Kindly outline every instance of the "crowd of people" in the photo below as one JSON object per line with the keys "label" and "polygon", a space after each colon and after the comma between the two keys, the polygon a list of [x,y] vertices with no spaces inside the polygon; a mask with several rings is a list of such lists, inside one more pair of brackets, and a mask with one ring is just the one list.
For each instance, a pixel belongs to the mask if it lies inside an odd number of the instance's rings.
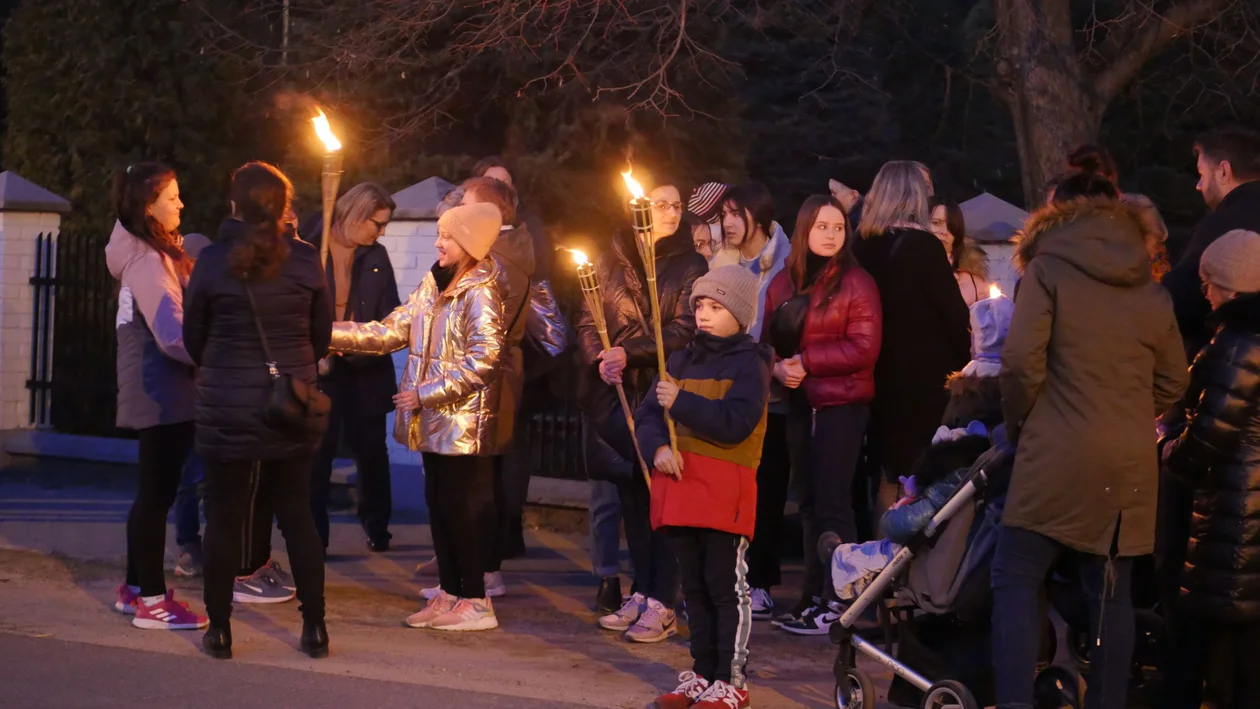
{"label": "crowd of people", "polygon": [[[658,176],[649,195],[656,263],[646,270],[634,230],[620,229],[594,260],[603,312],[561,313],[550,285],[553,250],[537,217],[522,207],[505,163],[490,157],[439,206],[437,262],[404,303],[380,238],[396,206],[380,185],[358,184],[337,201],[328,235],[315,219],[299,227],[289,180],[272,165],[250,162],[232,175],[231,214],[212,243],[179,235],[180,196],[174,171],[153,163],[133,164],[118,174],[108,264],[121,287],[118,323],[119,426],[139,431],[140,485],[128,522],[128,564],[115,607],[143,629],[206,629],[202,647],[213,657],[231,657],[231,603],[301,601],[303,651],[316,658],[328,654],[323,591],[331,468],[344,440],[358,464],[358,517],[371,552],[389,551],[391,499],[384,421],[393,411],[395,440],[421,453],[439,583],[405,624],[442,632],[498,628],[493,599],[507,593],[501,563],[524,552],[520,517],[530,470],[512,448],[521,440],[523,402],[574,342],[579,368],[598,625],[636,643],[671,638],[685,613],[694,665],[652,707],[738,709],[750,705],[745,669],[754,620],[796,635],[826,635],[858,588],[812,553],[822,538],[844,545],[837,558],[885,557],[923,526],[960,480],[956,465],[916,481],[935,443],[976,433],[1005,435],[1017,452],[992,566],[994,681],[998,707],[1031,707],[1047,577],[1070,563],[1092,605],[1088,707],[1124,707],[1134,640],[1134,561],[1153,554],[1167,632],[1160,668],[1168,708],[1197,706],[1204,689],[1241,707],[1260,705],[1260,677],[1245,645],[1260,626],[1259,514],[1249,502],[1260,480],[1260,133],[1224,127],[1196,142],[1200,191],[1210,209],[1175,266],[1168,263],[1166,226],[1149,198],[1120,191],[1114,160],[1095,145],[1075,150],[1020,234],[1015,294],[991,294],[985,253],[970,239],[959,204],[937,197],[928,167],[908,160],[886,163],[865,195],[838,183],[802,203],[790,233],[778,223],[765,185],[706,183],[692,190]],[[174,504],[181,553],[176,573],[205,576],[205,618],[174,597],[163,581],[166,513]],[[787,502],[798,501],[807,568],[791,604],[777,606]],[[284,535],[293,574],[270,558],[273,521]],[[632,584],[623,595],[619,549],[624,526]],[[206,500],[205,540],[198,538],[198,490]],[[1208,656],[1229,658],[1227,673],[1207,666]],[[400,376],[389,354],[409,351]]]}

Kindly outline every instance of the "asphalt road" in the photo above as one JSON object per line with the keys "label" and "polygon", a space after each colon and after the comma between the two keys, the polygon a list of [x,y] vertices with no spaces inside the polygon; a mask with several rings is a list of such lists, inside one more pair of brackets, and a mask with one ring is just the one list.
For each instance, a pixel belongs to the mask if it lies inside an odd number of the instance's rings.
{"label": "asphalt road", "polygon": [[368,706],[377,708],[458,707],[469,709],[579,709],[589,705],[527,699],[505,695],[342,676],[227,661],[209,662],[204,657],[186,656],[0,633],[0,707],[20,709],[133,708],[158,705],[171,709],[211,707],[342,707]]}

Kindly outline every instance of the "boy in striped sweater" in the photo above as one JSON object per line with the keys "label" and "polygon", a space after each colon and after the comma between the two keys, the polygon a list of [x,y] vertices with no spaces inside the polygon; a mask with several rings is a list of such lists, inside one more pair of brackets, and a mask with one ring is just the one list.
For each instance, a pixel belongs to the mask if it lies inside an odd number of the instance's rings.
{"label": "boy in striped sweater", "polygon": [[[679,687],[653,701],[654,709],[742,709],[750,705],[744,673],[752,621],[745,555],[755,526],[756,472],[761,457],[770,384],[770,352],[743,331],[756,314],[758,282],[748,269],[735,265],[716,268],[695,282],[691,297],[698,329],[690,346],[671,355],[664,376],[636,413],[636,431],[640,451],[654,461],[651,494],[651,521],[654,529],[665,528],[675,545],[689,617],[694,670],[681,673]],[[663,413],[668,410],[677,424],[678,454],[672,452]]]}

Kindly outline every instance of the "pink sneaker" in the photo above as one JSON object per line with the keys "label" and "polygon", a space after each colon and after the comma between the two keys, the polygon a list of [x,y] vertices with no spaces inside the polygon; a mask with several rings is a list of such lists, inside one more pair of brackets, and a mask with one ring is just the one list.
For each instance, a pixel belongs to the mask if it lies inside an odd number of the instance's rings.
{"label": "pink sneaker", "polygon": [[455,606],[458,599],[439,590],[438,594],[430,598],[424,609],[408,617],[405,622],[406,625],[415,628],[428,628],[431,622],[437,618],[451,611]]}
{"label": "pink sneaker", "polygon": [[141,600],[136,603],[136,615],[132,623],[136,628],[162,630],[193,630],[208,627],[208,619],[192,612],[185,602],[174,601],[174,590],[168,590],[163,600],[152,606],[148,606]]}
{"label": "pink sneaker", "polygon": [[117,588],[117,599],[114,605],[114,610],[125,615],[135,615],[137,612],[137,605],[139,601],[139,594],[132,591],[128,585],[124,583]]}
{"label": "pink sneaker", "polygon": [[462,598],[446,613],[430,621],[428,628],[435,630],[450,631],[478,631],[494,629],[499,625],[491,601],[488,597],[483,599],[474,599]]}

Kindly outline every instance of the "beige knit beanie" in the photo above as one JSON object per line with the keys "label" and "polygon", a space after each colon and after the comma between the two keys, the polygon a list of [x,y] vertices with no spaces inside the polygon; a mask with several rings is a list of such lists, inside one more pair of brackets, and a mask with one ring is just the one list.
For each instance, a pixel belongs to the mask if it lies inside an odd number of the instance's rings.
{"label": "beige knit beanie", "polygon": [[691,297],[691,304],[694,311],[696,300],[702,297],[708,297],[718,302],[730,312],[742,327],[746,328],[756,319],[759,291],[759,281],[746,266],[732,264],[711,270],[695,281]]}
{"label": "beige knit beanie", "polygon": [[1251,293],[1260,292],[1260,233],[1238,229],[1227,232],[1207,247],[1202,255],[1200,263],[1200,272],[1207,281],[1221,288],[1238,293]]}
{"label": "beige knit beanie", "polygon": [[443,231],[474,259],[480,261],[488,255],[493,244],[499,235],[502,224],[501,215],[498,209],[487,202],[453,207],[443,213],[438,222],[439,231]]}

